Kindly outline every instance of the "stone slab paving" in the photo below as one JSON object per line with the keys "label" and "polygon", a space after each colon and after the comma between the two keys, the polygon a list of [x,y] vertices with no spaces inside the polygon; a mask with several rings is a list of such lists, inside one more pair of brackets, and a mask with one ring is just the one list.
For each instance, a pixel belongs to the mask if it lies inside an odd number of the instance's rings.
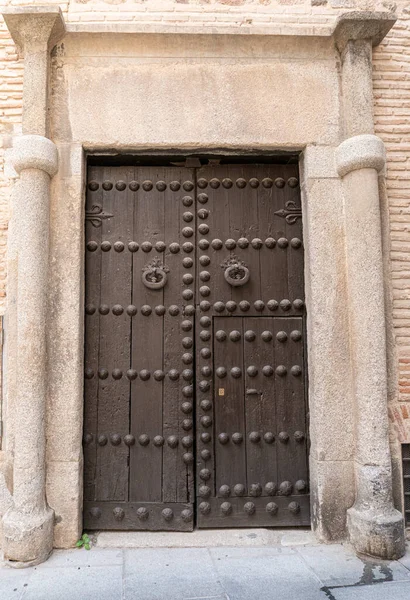
{"label": "stone slab paving", "polygon": [[0,565],[0,600],[281,600],[285,599],[326,600],[410,600],[410,549],[401,561],[387,562],[358,558],[348,545],[288,545],[288,538],[283,543],[272,546],[240,545],[236,547],[184,548],[107,548],[93,547],[91,551],[81,550],[55,551],[46,563],[29,569],[16,570]]}
{"label": "stone slab paving", "polygon": [[198,529],[191,532],[150,532],[138,531],[132,532],[106,531],[97,533],[93,535],[96,545],[101,548],[148,548],[177,547],[181,548],[192,547],[216,547],[223,546],[227,547],[248,546],[273,546],[280,545],[284,546],[313,545],[317,544],[314,534],[307,528],[300,528],[296,530],[259,528],[239,529],[222,529]]}
{"label": "stone slab paving", "polygon": [[410,595],[408,584],[404,583],[385,583],[378,586],[352,587],[348,587],[341,589],[333,590],[333,594],[327,597],[336,600],[409,600]]}
{"label": "stone slab paving", "polygon": [[306,563],[319,578],[325,586],[350,586],[356,584],[369,584],[387,581],[410,581],[410,570],[399,562],[383,563],[369,559],[363,560],[353,553],[350,548],[342,545],[330,545],[328,546],[306,547],[298,548],[298,554],[302,556]]}

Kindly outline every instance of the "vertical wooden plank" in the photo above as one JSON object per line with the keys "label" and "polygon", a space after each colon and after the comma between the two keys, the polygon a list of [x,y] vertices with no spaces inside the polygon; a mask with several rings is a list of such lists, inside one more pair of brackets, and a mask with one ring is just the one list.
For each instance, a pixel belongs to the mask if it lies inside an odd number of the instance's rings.
{"label": "vertical wooden plank", "polygon": [[[179,467],[178,474],[177,501],[182,502],[186,501],[193,502],[194,498],[194,438],[189,427],[189,422],[194,420],[195,392],[194,380],[190,361],[187,365],[188,355],[195,355],[195,307],[196,303],[195,284],[196,245],[197,234],[196,227],[197,222],[196,213],[196,187],[194,170],[184,169],[180,176],[183,180],[182,189],[182,197],[180,207],[181,238],[182,256],[179,265],[179,280],[182,299],[183,315],[180,324],[179,350],[180,362],[182,370],[180,382],[180,400],[178,429],[181,442],[178,446]],[[192,412],[187,411],[189,404],[191,408]],[[190,322],[191,327],[187,329]]]}
{"label": "vertical wooden plank", "polygon": [[280,166],[266,166],[258,166],[257,179],[259,183],[257,190],[258,213],[261,224],[261,237],[263,245],[260,251],[261,266],[260,275],[262,295],[266,304],[271,300],[279,301],[287,296],[287,283],[285,254],[278,244],[278,239],[283,238],[282,221],[275,216],[275,211],[282,208],[283,194],[278,185],[282,174]]}
{"label": "vertical wooden plank", "polygon": [[[296,481],[308,481],[307,447],[306,392],[307,373],[305,372],[306,358],[304,354],[305,324],[303,319],[289,319],[290,333],[288,332],[286,359],[289,363],[291,376],[287,386],[292,388],[294,401],[291,407],[294,412],[284,417],[297,434],[290,437],[288,456],[292,463],[291,477]],[[287,165],[283,170],[283,178],[286,183],[283,189],[284,197],[286,231],[288,266],[287,272],[288,284],[288,297],[292,305],[289,314],[304,315],[305,311],[303,232],[302,225],[300,190],[297,165]],[[293,489],[293,494],[307,493],[308,485],[302,489],[297,484]],[[303,369],[302,374],[298,376],[296,382],[291,372],[299,367]],[[303,439],[299,439],[301,435],[303,432]],[[299,339],[300,333],[303,339]],[[298,339],[292,339],[296,335]],[[291,332],[300,332],[297,334]]]}
{"label": "vertical wooden plank", "polygon": [[162,264],[164,259],[164,232],[165,228],[164,191],[159,183],[163,179],[157,167],[147,168],[135,168],[133,177],[139,184],[138,190],[133,193],[133,230],[134,240],[140,248],[133,255],[132,305],[136,306],[138,312],[133,318],[132,345],[132,367],[138,374],[131,384],[131,416],[132,432],[136,440],[130,454],[130,501],[162,502],[162,448],[155,440],[162,436],[163,360],[163,324],[164,288],[150,289],[143,284],[142,277],[144,270],[155,266],[153,261],[157,260]]}
{"label": "vertical wooden plank", "polygon": [[99,379],[98,430],[100,441],[97,452],[98,466],[97,500],[128,500],[128,447],[124,442],[124,436],[129,432],[129,382],[125,375],[130,363],[130,324],[126,309],[131,299],[131,254],[128,250],[127,245],[132,233],[132,206],[125,183],[126,177],[126,168],[104,168],[103,175],[105,188],[109,187],[105,182],[112,184],[112,188],[103,192],[103,211],[114,216],[102,221],[101,231],[102,237],[101,287],[100,324]]}
{"label": "vertical wooden plank", "polygon": [[295,482],[301,480],[307,481],[306,425],[305,418],[303,337],[302,328],[302,318],[294,317],[288,318],[275,318],[273,327],[274,335],[275,367],[276,411],[276,434],[278,479],[280,483],[288,482],[292,484],[293,493],[299,493],[304,490],[295,490]]}
{"label": "vertical wooden plank", "polygon": [[274,495],[275,489],[272,484],[277,484],[276,446],[275,437],[276,425],[273,342],[273,317],[251,317],[244,319],[244,339],[245,401],[246,429],[246,444],[248,493],[252,496],[263,495]]}
{"label": "vertical wooden plank", "polygon": [[250,308],[245,314],[253,313],[258,314],[259,310],[255,312],[255,302],[262,299],[260,272],[260,256],[262,248],[261,230],[266,224],[260,219],[258,201],[258,187],[254,187],[255,174],[259,171],[257,166],[244,165],[240,166],[229,167],[227,171],[227,179],[232,182],[232,186],[229,190],[228,206],[229,214],[229,231],[225,233],[232,246],[235,240],[235,246],[231,251],[232,256],[244,261],[250,272],[250,280],[243,286],[231,287],[231,298],[238,306],[238,313],[240,310],[240,301],[246,301],[250,302]]}
{"label": "vertical wooden plank", "polygon": [[181,179],[179,171],[175,180],[179,185],[179,190],[170,195],[164,206],[165,221],[164,225],[166,249],[165,258],[167,266],[170,270],[169,281],[164,292],[164,302],[166,309],[164,316],[164,347],[163,366],[165,374],[163,396],[163,435],[164,439],[163,454],[162,497],[164,502],[176,502],[178,495],[178,475],[179,465],[178,447],[180,443],[178,423],[179,423],[180,360],[178,344],[181,315],[179,264],[182,259],[182,255],[180,235],[180,225]]}
{"label": "vertical wooden plank", "polygon": [[164,433],[165,443],[163,449],[164,464],[163,475],[163,502],[185,502],[193,500],[194,438],[193,422],[194,410],[194,391],[193,387],[194,369],[195,271],[195,196],[193,172],[186,169],[169,168],[164,171],[164,178],[167,183],[167,191],[165,195],[165,240],[167,247],[165,256],[166,264],[169,269],[169,281],[164,289],[164,302],[167,309],[164,318],[164,370],[167,374],[164,383]]}
{"label": "vertical wooden plank", "polygon": [[217,467],[216,476],[216,496],[227,497],[228,493],[235,495],[242,488],[244,494],[247,487],[246,458],[246,441],[244,399],[244,385],[245,377],[243,359],[243,346],[244,342],[243,319],[239,317],[215,317],[214,322],[214,371],[215,457]]}
{"label": "vertical wooden plank", "polygon": [[[99,307],[101,303],[100,296],[101,261],[102,257],[101,242],[101,227],[97,227],[90,220],[86,220],[85,229],[86,240],[85,249],[85,348],[84,413],[84,432],[83,436],[84,450],[84,500],[96,500],[96,477],[98,425],[98,386],[99,328],[100,320]],[[97,167],[90,167],[88,171],[86,206],[86,212],[91,213],[93,205],[102,207],[102,169]]]}
{"label": "vertical wooden plank", "polygon": [[[226,301],[230,299],[230,292],[225,287],[221,278],[222,273],[220,265],[223,256],[222,241],[218,239],[221,223],[217,219],[222,218],[226,228],[228,221],[227,205],[228,199],[215,175],[215,169],[206,167],[197,171],[197,192],[196,197],[198,237],[196,254],[197,304],[196,351],[196,472],[199,514],[206,514],[209,498],[215,495],[215,422],[213,387],[213,354],[214,316],[226,313]],[[200,526],[202,521],[198,519]]]}
{"label": "vertical wooden plank", "polygon": [[304,282],[304,264],[303,241],[301,207],[300,190],[297,165],[289,165],[284,170],[284,177],[286,184],[284,191],[285,206],[298,209],[293,215],[291,214],[286,222],[286,238],[289,243],[287,251],[288,259],[288,279],[289,299],[292,303],[292,310],[297,314],[303,314],[304,305],[299,301],[305,299]]}
{"label": "vertical wooden plank", "polygon": [[[288,287],[288,247],[289,241],[286,236],[286,221],[276,213],[285,207],[286,199],[286,181],[284,177],[284,167],[280,165],[262,167],[259,176],[260,184],[258,192],[259,217],[267,228],[264,233],[264,245],[261,251],[261,284],[266,301],[275,300],[279,303],[284,299],[288,299],[289,292]],[[274,311],[274,315],[284,313],[281,307]]]}

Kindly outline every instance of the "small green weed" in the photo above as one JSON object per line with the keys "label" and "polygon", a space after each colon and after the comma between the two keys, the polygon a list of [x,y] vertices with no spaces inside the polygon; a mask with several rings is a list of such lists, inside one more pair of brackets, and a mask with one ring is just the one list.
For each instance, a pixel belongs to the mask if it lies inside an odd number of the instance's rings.
{"label": "small green weed", "polygon": [[78,548],[82,548],[83,546],[86,550],[90,550],[91,548],[91,541],[88,535],[89,534],[84,533],[81,538],[77,541],[76,546]]}

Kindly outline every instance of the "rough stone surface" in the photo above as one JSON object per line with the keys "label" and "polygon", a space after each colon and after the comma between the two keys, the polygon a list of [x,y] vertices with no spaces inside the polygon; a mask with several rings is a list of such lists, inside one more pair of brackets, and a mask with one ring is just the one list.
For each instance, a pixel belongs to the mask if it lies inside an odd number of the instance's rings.
{"label": "rough stone surface", "polygon": [[[340,381],[350,379],[350,364],[348,334],[348,321],[343,207],[340,182],[335,168],[334,149],[321,146],[307,146],[301,165],[302,191],[302,211],[304,215],[305,273],[306,301],[310,317],[307,324],[309,367],[310,434],[312,443],[310,453],[310,478],[312,525],[321,541],[340,539],[346,536],[346,511],[354,502],[354,479],[353,464],[354,436],[353,401],[350,387],[340,385]],[[312,316],[319,305],[320,315]]]}
{"label": "rough stone surface", "polygon": [[16,368],[14,417],[20,433],[14,438],[13,457],[13,504],[3,517],[3,542],[5,559],[14,567],[37,564],[47,559],[53,548],[54,511],[49,508],[46,498],[46,400],[48,383],[47,378],[46,327],[48,285],[50,179],[58,170],[58,156],[56,146],[44,136],[47,131],[47,114],[49,41],[55,34],[55,24],[61,18],[59,11],[51,11],[18,9],[7,17],[11,33],[24,50],[26,79],[23,92],[23,132],[27,134],[17,140],[13,154],[13,167],[20,177],[13,189],[13,195],[17,210],[13,228],[15,256],[17,260],[15,310],[16,335],[10,349],[9,363],[16,360]]}
{"label": "rough stone surface", "polygon": [[[247,149],[301,148],[308,143],[337,144],[339,140],[338,114],[339,106],[337,60],[331,39],[288,38],[284,47],[281,38],[244,37],[239,45],[233,36],[205,36],[173,35],[171,44],[168,36],[142,34],[138,36],[117,35],[115,54],[110,36],[98,37],[98,51],[95,44],[97,37],[68,34],[53,60],[51,136],[58,143],[81,143],[87,148],[125,149],[174,148],[193,150],[198,148]],[[110,116],[106,119],[93,119],[93,110]],[[290,109],[285,97],[292,97],[292,120],[286,117]],[[307,95],[303,92],[314,84],[315,95]],[[187,81],[181,102],[180,81]],[[259,102],[254,102],[256,92]]]}
{"label": "rough stone surface", "polygon": [[48,92],[47,85],[48,77],[49,49],[62,38],[65,32],[61,12],[57,6],[46,9],[31,5],[14,8],[4,8],[3,14],[11,34],[24,55],[24,61],[25,79],[23,91],[23,133],[43,136],[47,135],[47,102]]}
{"label": "rough stone surface", "polygon": [[54,512],[46,507],[45,508],[27,513],[22,512],[19,508],[17,509],[12,506],[5,514],[2,521],[3,527],[3,547],[4,559],[10,567],[17,568],[24,568],[36,565],[46,561],[52,551],[53,545]]}
{"label": "rough stone surface", "polygon": [[4,468],[4,462],[3,465],[0,458],[0,540],[2,537],[2,517],[12,505],[12,496],[10,491],[8,488],[5,476],[1,469]]}
{"label": "rough stone surface", "polygon": [[57,148],[52,141],[42,136],[36,135],[23,135],[16,140],[13,150],[12,162],[15,170],[18,173],[25,169],[38,169],[46,172],[51,178],[55,175],[58,169],[58,155]]}
{"label": "rough stone surface", "polygon": [[264,547],[278,545],[285,547],[315,544],[315,538],[311,531],[299,529],[289,533],[288,530],[259,528],[261,529],[231,529],[197,530],[188,533],[180,532],[97,532],[93,537],[95,545],[99,548],[185,548],[190,547],[194,548],[223,547]]}
{"label": "rough stone surface", "polygon": [[[4,554],[14,564],[39,562],[48,556],[52,548],[54,514],[47,507],[45,496],[45,415],[47,383],[46,378],[46,307],[48,272],[49,213],[49,195],[50,177],[44,170],[30,168],[21,170],[21,176],[13,191],[15,203],[24,206],[24,210],[18,212],[20,218],[14,229],[19,241],[19,267],[17,277],[17,310],[18,314],[17,333],[17,344],[18,352],[15,418],[24,435],[16,436],[14,447],[13,482],[13,506],[3,517]],[[37,139],[34,147],[37,152],[38,146]]]}
{"label": "rough stone surface", "polygon": [[352,460],[317,460],[311,455],[310,462],[312,527],[318,539],[322,542],[346,539],[346,532],[347,510],[351,507],[355,500],[354,469]]}
{"label": "rough stone surface", "polygon": [[341,90],[343,101],[343,112],[342,123],[343,139],[362,134],[372,134],[374,130],[373,107],[372,72],[372,44],[370,39],[358,39],[349,41],[341,55],[342,70],[341,75]]}
{"label": "rough stone surface", "polygon": [[336,155],[337,169],[340,177],[343,177],[351,171],[356,170],[369,168],[374,169],[379,172],[385,167],[386,154],[383,141],[376,136],[369,134],[364,134],[349,138],[341,143],[336,150]]}
{"label": "rough stone surface", "polygon": [[[47,463],[47,472],[46,493],[47,501],[55,513],[54,540],[54,547],[59,548],[73,547],[81,536],[82,532],[83,477],[82,460],[70,462],[49,460]],[[70,493],[66,492],[70,489]]]}
{"label": "rough stone surface", "polygon": [[391,497],[385,505],[378,510],[370,503],[366,506],[357,502],[347,513],[349,535],[352,543],[356,551],[361,554],[372,556],[388,560],[395,560],[401,558],[405,552],[405,544],[403,528],[403,518],[402,513],[393,508]]}
{"label": "rough stone surface", "polygon": [[337,46],[340,52],[343,52],[350,41],[363,40],[371,40],[373,46],[379,45],[394,25],[397,17],[394,12],[351,11],[338,17],[334,34]]}
{"label": "rough stone surface", "polygon": [[392,465],[389,440],[387,411],[388,373],[384,275],[386,271],[383,259],[382,220],[378,174],[385,166],[385,150],[382,141],[373,135],[374,127],[373,123],[371,41],[367,38],[349,40],[342,54],[343,132],[347,139],[337,148],[336,159],[339,174],[343,179],[343,204],[345,220],[346,263],[350,337],[351,377],[355,411],[355,472],[356,496],[354,505],[347,512],[347,526],[351,542],[358,552],[388,559],[398,558],[404,554],[404,517],[393,505]]}
{"label": "rough stone surface", "polygon": [[[343,179],[343,194],[346,229],[347,283],[348,291],[349,323],[352,341],[351,348],[353,371],[353,386],[356,414],[356,448],[355,459],[356,481],[356,499],[354,507],[348,511],[350,539],[358,551],[391,559],[400,557],[404,552],[403,516],[393,508],[391,458],[388,435],[387,398],[387,378],[383,272],[378,177],[375,169],[365,168],[349,172]],[[366,311],[360,310],[365,305]],[[374,335],[369,336],[370,329]]]}
{"label": "rough stone surface", "polygon": [[[71,547],[78,538],[82,527],[82,481],[83,477],[82,448],[83,396],[83,286],[82,282],[84,265],[83,222],[84,202],[83,198],[84,154],[81,145],[59,146],[59,177],[53,179],[50,212],[50,296],[48,314],[54,328],[49,328],[47,341],[48,351],[49,381],[47,411],[47,462],[50,466],[47,473],[47,495],[59,518],[55,528],[55,547]],[[72,490],[67,501],[67,484]],[[64,265],[64,277],[60,277],[61,265]]]}

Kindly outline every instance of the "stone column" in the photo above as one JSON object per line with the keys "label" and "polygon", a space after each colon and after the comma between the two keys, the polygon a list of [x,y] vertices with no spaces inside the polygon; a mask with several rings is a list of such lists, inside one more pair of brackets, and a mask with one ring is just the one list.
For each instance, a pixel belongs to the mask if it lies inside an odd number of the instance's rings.
{"label": "stone column", "polygon": [[374,135],[372,84],[372,45],[377,19],[362,20],[357,24],[352,21],[343,30],[344,36],[337,38],[342,59],[342,87],[344,134],[345,138],[336,151],[337,171],[343,182],[342,188],[344,202],[348,299],[351,361],[353,380],[353,394],[355,405],[355,465],[356,497],[354,505],[348,510],[348,528],[351,542],[358,552],[388,559],[397,559],[405,553],[403,515],[394,508],[392,494],[392,475],[387,408],[387,376],[386,331],[381,223],[378,179],[385,166],[385,150],[382,140]]}
{"label": "stone column", "polygon": [[13,225],[13,247],[17,248],[18,260],[16,309],[17,313],[17,328],[14,352],[17,374],[15,408],[16,433],[14,446],[13,505],[3,517],[3,543],[4,557],[12,567],[30,566],[46,560],[53,548],[54,513],[47,505],[45,491],[46,474],[45,469],[45,418],[47,383],[46,358],[46,325],[47,315],[50,179],[57,173],[58,159],[56,146],[47,137],[47,90],[49,51],[64,31],[61,15],[58,7],[31,7],[4,13],[5,20],[14,39],[24,53],[23,136],[17,139],[13,151],[13,165],[20,177],[13,190],[12,202],[17,208]]}
{"label": "stone column", "polygon": [[303,231],[305,254],[305,283],[307,314],[307,336],[309,365],[310,463],[310,480],[312,528],[320,542],[328,542],[346,539],[346,514],[355,498],[354,466],[354,406],[352,390],[350,384],[349,319],[347,297],[343,198],[341,189],[342,185],[335,166],[335,148],[321,145],[310,145],[305,148],[301,163]]}

